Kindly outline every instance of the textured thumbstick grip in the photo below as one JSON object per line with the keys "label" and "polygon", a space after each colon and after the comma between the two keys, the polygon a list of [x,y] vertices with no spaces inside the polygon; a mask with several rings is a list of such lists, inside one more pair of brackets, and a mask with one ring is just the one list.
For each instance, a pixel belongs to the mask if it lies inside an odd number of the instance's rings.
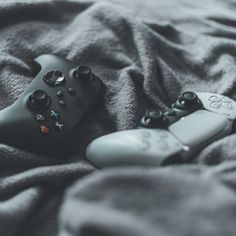
{"label": "textured thumbstick grip", "polygon": [[174,107],[178,108],[179,109],[197,109],[202,106],[202,104],[198,97],[196,93],[187,91],[182,94],[174,105]]}
{"label": "textured thumbstick grip", "polygon": [[92,72],[90,68],[87,66],[81,65],[79,66],[75,69],[74,76],[76,79],[84,81],[88,81],[91,80],[92,76]]}
{"label": "textured thumbstick grip", "polygon": [[28,102],[30,105],[31,106],[35,108],[42,108],[46,106],[47,106],[47,105],[49,101],[49,99],[47,93],[42,90],[36,90],[34,91],[33,91],[29,97]]}
{"label": "textured thumbstick grip", "polygon": [[162,111],[148,110],[145,114],[141,121],[141,126],[147,127],[150,128],[154,128],[161,127],[165,126],[168,122],[164,115]]}

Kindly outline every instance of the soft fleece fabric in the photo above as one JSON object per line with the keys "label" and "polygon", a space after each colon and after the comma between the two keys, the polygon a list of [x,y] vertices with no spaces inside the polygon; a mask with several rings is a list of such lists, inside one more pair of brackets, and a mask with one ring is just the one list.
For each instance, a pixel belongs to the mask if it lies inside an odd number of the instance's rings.
{"label": "soft fleece fabric", "polygon": [[85,160],[85,150],[88,143],[98,136],[119,130],[135,128],[144,111],[149,108],[164,109],[174,101],[180,93],[186,90],[221,93],[236,99],[236,39],[236,3],[232,0],[207,0],[203,1],[187,0],[145,0],[79,1],[35,1],[0,1],[0,109],[5,108],[16,100],[33,79],[32,60],[41,54],[52,53],[69,59],[77,63],[89,65],[102,80],[107,88],[106,94],[93,116],[89,117],[81,135],[78,139],[77,152],[72,156],[68,156],[61,160],[24,151],[2,144],[0,146],[0,236],[7,236],[142,236],[178,236],[200,235],[209,236],[236,235],[235,219],[236,215],[236,135],[232,134],[208,146],[195,156],[194,163],[176,166],[144,168],[140,167],[98,170]]}

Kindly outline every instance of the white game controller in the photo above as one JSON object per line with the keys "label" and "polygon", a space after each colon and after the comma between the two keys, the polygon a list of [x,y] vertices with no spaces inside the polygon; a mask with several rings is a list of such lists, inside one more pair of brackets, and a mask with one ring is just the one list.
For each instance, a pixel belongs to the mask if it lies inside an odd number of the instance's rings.
{"label": "white game controller", "polygon": [[236,115],[236,102],[229,98],[218,94],[208,93],[202,93],[184,92],[172,106],[170,110],[165,112],[148,111],[142,119],[141,124],[144,128],[117,132],[96,139],[87,147],[87,158],[91,163],[100,168],[115,166],[122,166],[135,165],[144,166],[151,165],[155,166],[187,162],[193,158],[194,154],[210,143],[231,133]]}

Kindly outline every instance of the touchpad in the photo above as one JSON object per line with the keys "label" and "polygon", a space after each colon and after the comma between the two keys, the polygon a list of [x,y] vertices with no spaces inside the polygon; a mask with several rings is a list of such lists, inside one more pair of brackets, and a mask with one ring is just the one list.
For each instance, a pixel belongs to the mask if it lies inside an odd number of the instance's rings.
{"label": "touchpad", "polygon": [[180,120],[173,124],[168,127],[169,131],[173,133],[184,145],[191,147],[197,146],[199,144],[208,140],[215,135],[223,131],[229,124],[229,123],[228,119],[222,116],[215,113],[204,110],[199,110],[187,116],[180,119]]}

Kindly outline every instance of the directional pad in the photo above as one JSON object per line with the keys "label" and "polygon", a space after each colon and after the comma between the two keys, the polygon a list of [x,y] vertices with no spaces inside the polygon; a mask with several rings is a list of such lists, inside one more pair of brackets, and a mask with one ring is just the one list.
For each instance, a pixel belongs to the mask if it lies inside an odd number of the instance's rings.
{"label": "directional pad", "polygon": [[51,86],[58,86],[64,84],[65,80],[65,78],[62,72],[60,71],[51,71],[47,73],[46,73],[43,78],[44,82]]}

